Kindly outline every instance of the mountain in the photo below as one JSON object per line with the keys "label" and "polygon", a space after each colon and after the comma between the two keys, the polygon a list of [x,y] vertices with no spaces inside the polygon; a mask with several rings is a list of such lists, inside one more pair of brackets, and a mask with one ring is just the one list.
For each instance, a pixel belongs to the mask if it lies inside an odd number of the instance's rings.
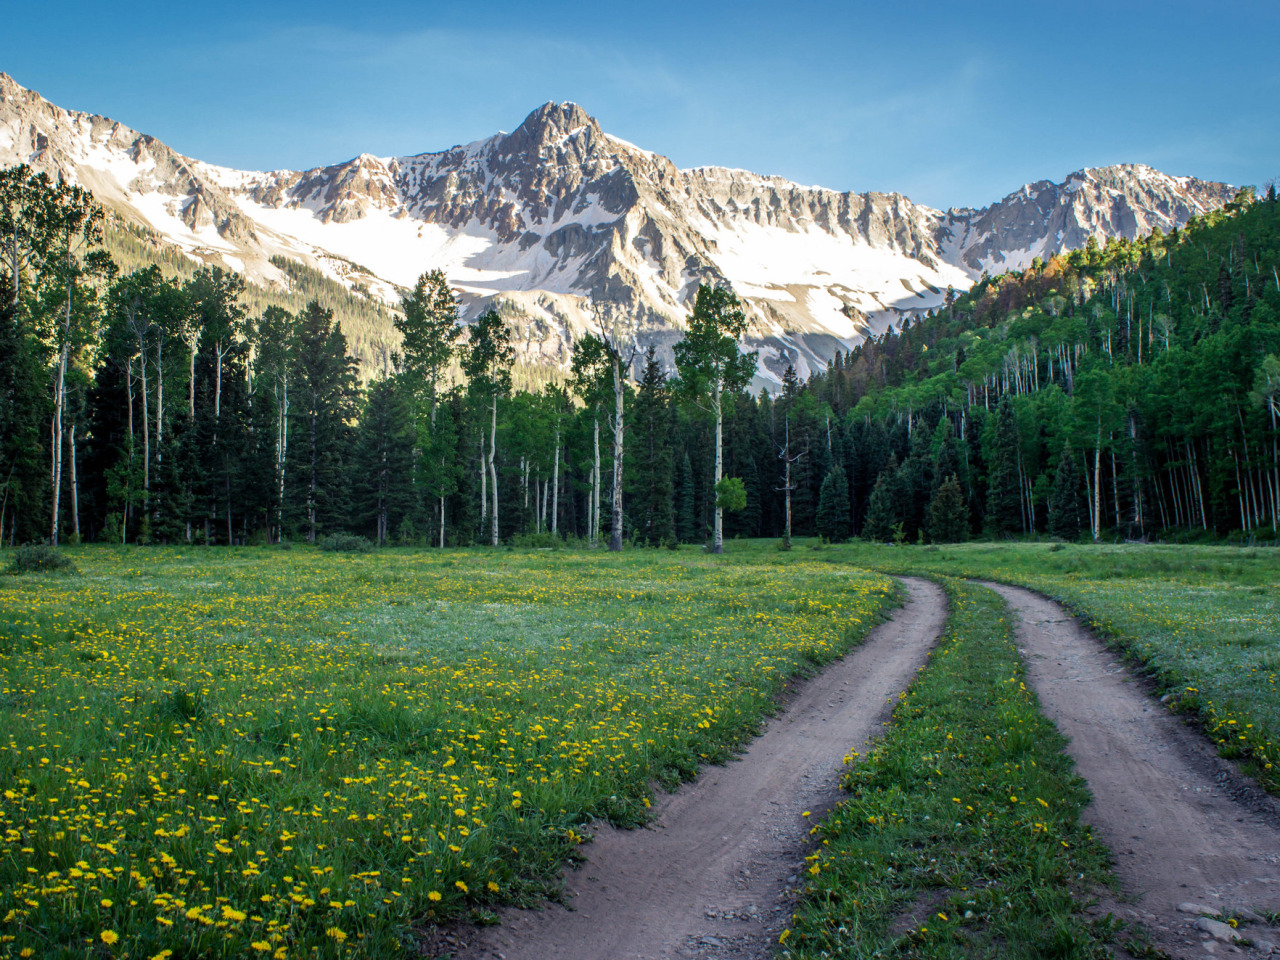
{"label": "mountain", "polygon": [[609,135],[576,103],[544,104],[514,131],[438,152],[385,159],[365,154],[343,163],[301,171],[242,172],[184,157],[160,141],[104,117],[64,110],[0,73],[0,164],[27,163],[86,186],[119,219],[197,262],[229,265],[263,287],[286,290],[297,271],[282,269],[280,257],[299,262],[372,301],[393,305],[422,271],[440,266],[462,294],[467,318],[493,303],[512,321],[525,360],[564,365],[572,340],[594,324],[593,309],[635,325],[639,340],[667,349],[677,338],[698,283],[730,283],[746,305],[764,380],[776,380],[789,362],[804,376],[873,331],[940,304],[948,287],[965,290],[982,274],[1020,268],[1087,240],[1171,228],[1232,199],[1233,187],[1130,165],[1081,170],[1060,183],[1032,183],[985,209],[934,210],[898,194],[841,192],[723,167],[678,169],[669,159]]}

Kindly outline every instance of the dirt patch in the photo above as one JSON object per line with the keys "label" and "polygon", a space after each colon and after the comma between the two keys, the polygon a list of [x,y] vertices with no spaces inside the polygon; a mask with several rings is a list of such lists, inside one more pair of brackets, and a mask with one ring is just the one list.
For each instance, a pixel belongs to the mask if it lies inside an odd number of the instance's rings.
{"label": "dirt patch", "polygon": [[[1280,909],[1280,805],[1215,753],[1211,746],[1143,690],[1116,656],[1057,604],[1022,588],[990,583],[1020,618],[1016,628],[1029,678],[1046,714],[1071,741],[1068,750],[1095,798],[1083,816],[1114,855],[1116,872],[1131,903],[1103,904],[1123,918],[1143,923],[1157,946],[1176,958],[1204,957],[1213,953],[1265,956],[1280,939],[1280,931],[1265,924],[1261,916]],[[1198,917],[1197,905],[1238,920],[1233,935],[1255,944],[1236,942]]]}
{"label": "dirt patch", "polygon": [[541,911],[503,910],[500,927],[449,931],[452,942],[438,941],[450,955],[468,960],[730,960],[769,957],[790,912],[793,894],[801,884],[810,825],[840,799],[839,776],[843,757],[877,735],[890,716],[892,701],[909,683],[944,627],[947,609],[942,590],[927,581],[906,579],[909,601],[853,651],[800,688],[780,716],[770,721],[741,757],[724,766],[707,768],[696,782],[658,800],[653,826],[627,832],[599,825],[584,864],[567,874],[565,905],[549,904]]}

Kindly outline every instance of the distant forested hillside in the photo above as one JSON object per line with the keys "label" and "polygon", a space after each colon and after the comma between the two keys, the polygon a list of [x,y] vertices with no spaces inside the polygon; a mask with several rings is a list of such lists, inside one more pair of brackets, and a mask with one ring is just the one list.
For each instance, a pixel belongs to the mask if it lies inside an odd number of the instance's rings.
{"label": "distant forested hillside", "polygon": [[1260,203],[1248,189],[1220,211],[1194,218],[1184,230],[1086,247],[1020,272],[986,278],[931,317],[861,344],[805,387],[819,406],[829,406],[844,428],[843,457],[853,480],[858,529],[879,537],[899,521],[911,540],[929,525],[924,509],[946,474],[955,474],[969,508],[969,530],[998,536],[1038,530],[1072,531],[1077,512],[1088,533],[1137,537],[1179,528],[1221,534],[1231,530],[1274,530],[1280,498],[1276,432],[1280,394],[1280,209],[1272,187]]}
{"label": "distant forested hillside", "polygon": [[700,287],[672,368],[637,354],[634,331],[597,329],[575,343],[570,375],[559,383],[516,359],[511,322],[490,310],[463,329],[456,294],[441,271],[423,276],[393,314],[300,264],[275,262],[291,281],[288,293],[261,290],[219,267],[197,269],[144,233],[112,227],[88,193],[21,167],[0,172],[0,542],[71,538],[230,544],[346,532],[406,543],[607,542],[657,545],[786,534],[936,542],[1048,534],[1062,539],[1274,537],[1280,512],[1280,202],[1245,190],[1232,203],[1171,233],[1089,246],[980,283],[926,317],[863,343],[804,382],[788,369],[779,395],[749,393],[756,357],[742,352],[747,326],[741,303],[730,287]]}

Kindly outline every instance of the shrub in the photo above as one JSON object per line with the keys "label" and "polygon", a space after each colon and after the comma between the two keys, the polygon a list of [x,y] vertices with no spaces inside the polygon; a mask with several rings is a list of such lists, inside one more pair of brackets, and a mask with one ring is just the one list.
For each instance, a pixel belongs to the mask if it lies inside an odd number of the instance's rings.
{"label": "shrub", "polygon": [[73,573],[77,572],[76,566],[69,558],[46,545],[20,546],[15,552],[8,568],[10,573],[17,574],[36,572],[59,572]]}
{"label": "shrub", "polygon": [[363,536],[344,533],[335,533],[326,536],[319,541],[317,545],[320,550],[333,552],[370,553],[374,550],[372,542]]}

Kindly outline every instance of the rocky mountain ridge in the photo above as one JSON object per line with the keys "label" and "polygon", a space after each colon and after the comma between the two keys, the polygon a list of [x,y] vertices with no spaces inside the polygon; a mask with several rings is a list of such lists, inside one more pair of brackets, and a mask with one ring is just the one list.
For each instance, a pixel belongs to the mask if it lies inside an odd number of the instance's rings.
{"label": "rocky mountain ridge", "polygon": [[1080,170],[1060,184],[1038,181],[983,209],[933,210],[898,194],[841,192],[719,166],[680,170],[669,159],[608,135],[579,105],[547,103],[530,114],[514,131],[438,152],[384,159],[364,154],[346,162],[304,171],[241,172],[183,157],[160,141],[100,116],[63,110],[0,73],[0,164],[28,163],[83,184],[118,217],[149,229],[196,261],[222,263],[264,286],[289,282],[271,257],[298,259],[351,288],[389,303],[424,270],[442,267],[462,294],[467,317],[494,303],[513,321],[524,357],[554,365],[566,362],[569,344],[600,315],[634,328],[638,340],[665,348],[678,339],[691,296],[700,282],[730,283],[746,304],[764,379],[775,380],[789,362],[803,375],[866,334],[940,303],[948,286],[963,290],[981,274],[1028,266],[1032,259],[1084,244],[1088,236],[1138,235],[1158,226],[1166,230],[1232,199],[1232,187],[1129,165]]}

